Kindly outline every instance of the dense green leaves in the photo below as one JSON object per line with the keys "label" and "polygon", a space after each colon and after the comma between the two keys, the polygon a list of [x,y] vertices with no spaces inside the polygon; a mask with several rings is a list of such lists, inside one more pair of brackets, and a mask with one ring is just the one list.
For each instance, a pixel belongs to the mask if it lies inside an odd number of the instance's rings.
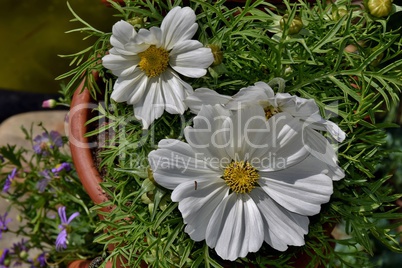
{"label": "dense green leaves", "polygon": [[[338,146],[340,164],[346,172],[345,179],[334,183],[335,191],[329,204],[324,206],[320,215],[311,218],[310,231],[306,239],[306,247],[292,248],[285,252],[274,252],[265,244],[258,254],[250,254],[243,260],[238,260],[239,266],[246,262],[277,267],[289,267],[293,256],[303,253],[312,258],[309,268],[319,263],[329,263],[330,267],[368,267],[369,254],[373,254],[373,237],[392,250],[402,252],[397,240],[400,235],[394,231],[396,224],[392,221],[402,215],[395,212],[395,202],[399,197],[390,184],[390,174],[379,174],[379,165],[389,154],[384,148],[386,141],[385,129],[394,126],[383,120],[383,115],[394,107],[400,93],[402,62],[401,50],[402,42],[399,32],[386,28],[385,19],[373,19],[363,10],[347,1],[338,1],[334,4],[323,0],[311,5],[302,1],[277,7],[262,0],[250,1],[235,7],[224,1],[196,0],[188,3],[196,11],[199,28],[196,38],[206,45],[217,44],[223,52],[223,64],[211,68],[207,76],[187,81],[195,88],[208,87],[225,94],[233,95],[242,87],[248,86],[258,81],[268,82],[280,76],[286,84],[279,87],[281,91],[315,99],[324,116],[328,114],[347,134],[346,140]],[[110,259],[120,256],[128,260],[131,268],[143,261],[154,267],[221,267],[221,261],[205,244],[193,241],[183,232],[184,224],[176,205],[170,201],[169,192],[156,185],[151,189],[142,182],[147,179],[152,182],[152,175],[148,170],[147,154],[156,147],[158,141],[163,138],[183,139],[182,129],[191,123],[191,116],[188,112],[182,116],[166,114],[154,122],[148,131],[143,131],[130,106],[113,102],[109,100],[115,78],[102,67],[99,58],[108,52],[110,33],[103,33],[93,28],[75,14],[76,19],[85,25],[77,30],[98,38],[92,47],[72,55],[72,64],[75,68],[59,78],[72,77],[66,88],[67,95],[71,95],[79,81],[84,78],[93,95],[99,90],[105,97],[105,102],[96,109],[99,114],[88,123],[102,122],[99,127],[87,133],[89,137],[107,134],[107,143],[99,153],[105,172],[104,190],[114,198],[107,204],[116,207],[96,228],[101,234],[95,241],[106,246],[113,244],[117,247],[110,255]],[[183,5],[183,1],[127,1],[124,8],[111,1],[118,17],[125,19],[140,18],[145,28],[159,25],[167,11],[177,5]],[[349,236],[340,242],[330,238],[323,224],[328,222],[345,226],[344,231]],[[289,24],[281,28],[280,21],[284,14],[288,14],[288,22],[297,17],[303,22],[303,28],[298,34],[289,34]],[[97,87],[91,75],[92,70],[98,70],[105,85]],[[344,16],[337,17],[332,14],[340,8],[346,9]]]}

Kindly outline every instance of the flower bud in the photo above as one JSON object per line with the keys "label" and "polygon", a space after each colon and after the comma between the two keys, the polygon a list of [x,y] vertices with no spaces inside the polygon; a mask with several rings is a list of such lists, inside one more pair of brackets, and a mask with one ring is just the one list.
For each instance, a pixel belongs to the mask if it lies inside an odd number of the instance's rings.
{"label": "flower bud", "polygon": [[143,26],[144,21],[143,18],[139,17],[134,17],[132,18],[127,20],[128,23],[135,27],[142,28],[140,27],[144,27]]}
{"label": "flower bud", "polygon": [[27,251],[23,250],[19,253],[19,258],[23,260],[26,260],[27,259],[29,255],[28,255]]}
{"label": "flower bud", "polygon": [[157,184],[156,183],[154,179],[153,172],[151,168],[148,168],[147,170],[148,178],[153,184]]}
{"label": "flower bud", "polygon": [[214,63],[213,61],[212,66],[216,66],[222,63],[223,59],[223,53],[218,45],[214,44],[211,44],[206,47],[209,47],[211,49],[214,59]]}
{"label": "flower bud", "polygon": [[288,34],[292,35],[295,34],[299,33],[300,31],[303,27],[303,23],[301,19],[297,17],[294,17],[290,24],[288,22],[288,14],[285,14],[280,21],[280,25],[282,30],[284,29],[286,24],[288,24],[289,26],[288,30]]}
{"label": "flower bud", "polygon": [[141,197],[141,201],[145,204],[151,204],[153,201],[149,198],[147,193],[144,193]]}
{"label": "flower bud", "polygon": [[334,21],[338,21],[340,19],[344,16],[348,14],[348,11],[346,9],[342,8],[337,8],[332,11],[332,18]]}
{"label": "flower bud", "polygon": [[392,9],[392,0],[368,0],[367,4],[369,12],[372,16],[379,18],[387,16],[391,13]]}
{"label": "flower bud", "polygon": [[57,103],[56,100],[52,99],[47,100],[43,101],[42,106],[42,108],[52,108],[56,107]]}

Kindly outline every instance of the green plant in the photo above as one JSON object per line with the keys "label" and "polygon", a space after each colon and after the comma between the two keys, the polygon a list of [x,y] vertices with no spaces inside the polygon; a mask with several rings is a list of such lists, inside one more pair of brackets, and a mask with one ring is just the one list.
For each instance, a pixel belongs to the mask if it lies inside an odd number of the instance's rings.
{"label": "green plant", "polygon": [[[18,219],[10,219],[6,221],[8,215],[4,216],[5,223],[3,231],[12,232],[21,237],[22,241],[11,248],[3,250],[3,259],[1,265],[7,267],[19,263],[28,263],[33,267],[47,267],[47,265],[57,265],[62,268],[70,261],[81,257],[91,258],[97,255],[101,248],[93,242],[95,225],[97,214],[90,210],[92,203],[89,197],[85,192],[72,165],[71,157],[66,147],[67,139],[54,131],[48,132],[45,128],[43,134],[32,138],[32,128],[29,130],[22,128],[33,149],[30,150],[9,145],[0,148],[2,159],[0,166],[3,185],[1,195],[5,199],[19,212]],[[69,240],[63,239],[56,243],[56,241],[63,229],[58,225],[63,224],[57,212],[61,207],[65,207],[68,215],[78,211],[80,215],[66,227],[66,235]],[[39,252],[38,256],[32,256],[31,251]],[[20,224],[11,224],[10,221],[20,221]]]}
{"label": "green plant", "polygon": [[[288,93],[316,103],[324,119],[332,119],[346,134],[346,139],[336,144],[328,133],[321,132],[336,148],[339,165],[345,173],[343,180],[333,181],[333,193],[329,202],[322,205],[320,213],[309,217],[310,223],[304,246],[293,246],[285,251],[277,251],[265,242],[257,252],[235,260],[239,266],[249,262],[260,266],[289,267],[301,256],[308,256],[310,260],[306,267],[314,267],[318,264],[326,264],[332,267],[364,267],[372,265],[370,255],[374,254],[373,241],[377,241],[394,252],[401,253],[400,236],[396,228],[401,224],[392,220],[402,217],[395,203],[402,195],[396,191],[388,172],[379,172],[381,162],[388,157],[389,151],[384,148],[388,129],[397,126],[383,115],[392,113],[399,100],[402,62],[400,29],[395,30],[387,23],[390,17],[376,18],[360,7],[347,1],[307,3],[303,1],[276,6],[261,0],[247,1],[242,5],[234,7],[223,1],[127,1],[124,7],[110,0],[117,13],[116,17],[131,24],[136,31],[160,26],[167,13],[175,7],[189,5],[196,15],[198,27],[195,38],[206,47],[211,47],[216,61],[207,70],[207,75],[196,78],[179,77],[193,88],[207,88],[228,98],[259,81],[266,82],[278,94]],[[224,261],[204,241],[196,242],[185,232],[186,225],[176,203],[171,201],[171,191],[158,184],[160,174],[150,168],[149,153],[159,149],[158,142],[165,139],[173,139],[190,143],[183,131],[186,127],[194,127],[194,115],[189,110],[182,113],[165,112],[160,116],[155,116],[147,126],[131,105],[115,101],[111,94],[116,91],[116,79],[122,71],[109,71],[104,66],[114,53],[109,42],[112,35],[95,29],[73,12],[75,19],[85,25],[70,32],[83,32],[95,40],[93,45],[82,51],[71,55],[74,68],[58,79],[70,79],[64,90],[66,100],[70,99],[80,81],[84,81],[94,99],[103,96],[101,104],[95,109],[98,114],[88,121],[96,127],[86,134],[93,139],[106,136],[106,143],[102,149],[96,151],[103,177],[103,188],[110,198],[104,204],[93,207],[93,212],[108,206],[115,207],[111,213],[103,213],[104,219],[96,223],[97,236],[93,242],[104,246],[104,251],[113,244],[114,250],[105,254],[107,261],[121,259],[131,267],[138,267],[142,261],[153,267],[222,267]],[[328,234],[335,225],[343,226],[346,239],[336,240]],[[274,106],[267,118],[284,111]],[[93,71],[98,72],[102,84],[95,82]],[[195,181],[194,190],[201,186]]]}

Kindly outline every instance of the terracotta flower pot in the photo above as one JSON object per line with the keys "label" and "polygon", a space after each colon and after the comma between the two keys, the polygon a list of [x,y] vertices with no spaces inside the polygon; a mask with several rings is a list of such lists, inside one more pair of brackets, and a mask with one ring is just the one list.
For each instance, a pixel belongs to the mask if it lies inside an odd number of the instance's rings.
{"label": "terracotta flower pot", "polygon": [[[82,81],[74,94],[70,108],[69,119],[69,143],[72,157],[77,173],[84,188],[94,203],[98,205],[108,201],[108,199],[105,193],[100,186],[101,178],[97,168],[94,163],[90,147],[89,148],[88,138],[84,137],[87,131],[86,122],[90,117],[91,109],[94,104],[88,90],[84,89],[85,81]],[[87,260],[77,260],[68,265],[69,268],[83,268],[88,267],[91,261]],[[109,207],[105,207],[101,210],[104,212],[110,212],[113,208]],[[110,261],[105,267],[112,267]],[[108,249],[113,251],[113,246]],[[98,216],[103,219],[102,215]]]}
{"label": "terracotta flower pot", "polygon": [[[78,260],[71,262],[68,266],[68,268],[88,268],[91,263],[91,261],[89,260]],[[112,268],[113,266],[114,265],[110,262],[107,262],[105,266],[105,268]]]}
{"label": "terracotta flower pot", "polygon": [[[98,106],[93,101],[89,92],[88,89],[84,88],[85,84],[83,80],[74,93],[70,108],[69,119],[69,141],[72,158],[79,177],[84,188],[94,203],[98,205],[108,201],[107,196],[100,185],[102,181],[101,177],[95,164],[94,163],[89,141],[85,136],[88,130],[86,124],[86,123],[91,117],[91,110]],[[113,208],[111,207],[104,207],[101,211],[110,212]],[[97,79],[97,74],[95,74],[95,79]]]}
{"label": "terracotta flower pot", "polygon": [[[93,158],[91,150],[91,145],[88,139],[85,135],[88,131],[86,123],[92,116],[91,111],[99,105],[94,102],[87,88],[85,88],[85,81],[84,79],[74,93],[70,108],[69,117],[69,143],[73,162],[80,180],[85,190],[95,204],[100,205],[108,201],[108,197],[100,185],[102,179]],[[89,267],[90,261],[86,260],[78,260],[69,264],[68,268],[80,268]],[[113,210],[113,206],[106,206],[101,209],[102,213],[108,213]],[[118,257],[116,268],[124,267],[119,258]],[[110,244],[108,249],[113,252],[114,245]],[[113,267],[111,262],[107,262],[106,267]],[[98,74],[94,73],[95,80],[98,80]],[[99,214],[100,219],[103,219],[103,215]],[[147,267],[142,264],[141,267]]]}

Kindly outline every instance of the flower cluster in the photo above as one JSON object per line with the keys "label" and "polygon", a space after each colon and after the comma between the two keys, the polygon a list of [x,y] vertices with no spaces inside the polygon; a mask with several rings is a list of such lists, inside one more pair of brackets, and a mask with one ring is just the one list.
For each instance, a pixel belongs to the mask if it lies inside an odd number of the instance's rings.
{"label": "flower cluster", "polygon": [[[103,65],[111,70],[118,77],[111,98],[117,101],[126,101],[134,106],[134,115],[141,120],[145,129],[166,110],[170,113],[184,113],[187,106],[198,115],[193,119],[194,126],[184,129],[185,143],[179,140],[164,139],[159,142],[159,149],[149,154],[149,162],[156,182],[172,191],[172,201],[178,202],[186,226],[185,230],[194,241],[206,240],[208,246],[215,249],[219,256],[233,261],[240,257],[244,257],[250,252],[257,252],[264,241],[274,248],[283,251],[290,245],[299,246],[304,245],[304,237],[308,232],[309,217],[318,214],[322,204],[328,202],[333,191],[332,181],[342,179],[345,172],[338,166],[336,152],[329,142],[319,131],[328,131],[339,143],[345,139],[345,133],[334,123],[321,117],[315,101],[283,93],[276,94],[268,84],[261,82],[241,90],[233,96],[220,95],[211,89],[203,88],[192,91],[192,87],[181,80],[170,68],[188,77],[201,77],[214,60],[211,49],[202,47],[200,42],[191,40],[197,29],[194,11],[188,7],[174,7],[165,17],[160,28],[152,27],[148,30],[142,29],[137,33],[133,26],[123,21],[115,23],[110,41],[113,47],[103,59]],[[178,158],[188,164],[184,167],[176,163]],[[263,160],[274,154],[276,159]]]}
{"label": "flower cluster", "polygon": [[[142,220],[134,222],[145,229],[146,223],[154,228],[145,235],[145,243],[123,239],[127,251],[130,243],[143,249],[142,260],[157,266],[161,256],[158,249],[163,248],[173,264],[186,251],[191,263],[208,263],[210,250],[215,257],[211,260],[252,261],[273,249],[285,256],[291,247],[305,252],[314,251],[306,241],[311,236],[324,234],[322,225],[329,221],[332,227],[342,219],[359,221],[344,204],[351,204],[339,190],[363,181],[358,173],[368,171],[352,153],[357,148],[369,148],[371,144],[357,145],[361,141],[360,131],[376,120],[365,107],[374,107],[378,100],[368,101],[372,88],[389,82],[388,93],[393,95],[398,85],[382,77],[386,62],[375,78],[360,74],[362,69],[374,69],[373,59],[386,55],[364,47],[375,45],[379,39],[362,41],[361,29],[353,23],[372,26],[368,32],[377,32],[379,25],[375,19],[377,11],[370,8],[366,13],[346,1],[309,8],[302,3],[291,5],[287,3],[284,11],[262,1],[249,1],[246,5],[231,9],[221,3],[198,1],[187,6],[179,1],[178,6],[166,6],[158,1],[152,4],[127,1],[127,9],[119,10],[125,19],[115,23],[109,36],[110,46],[102,57],[100,74],[106,84],[106,103],[111,99],[109,110],[99,107],[99,118],[109,120],[107,128],[117,132],[110,147],[98,157],[103,159],[111,179],[105,178],[118,201],[110,218],[114,228],[135,228],[115,220],[125,217],[125,211],[131,211]],[[135,201],[119,202],[126,191],[141,195],[141,206]],[[190,250],[194,242],[199,242],[191,250],[204,243],[204,260],[195,257]],[[185,249],[171,245],[176,238],[187,243]],[[146,9],[163,11],[154,16],[141,14]],[[346,48],[349,43],[360,44],[351,55]],[[181,228],[189,235],[178,238],[175,232]],[[399,67],[399,59],[389,56],[387,63],[397,61]],[[163,228],[160,219],[169,218]],[[104,128],[90,132],[100,134]],[[108,245],[106,238],[98,240]],[[349,40],[350,32],[357,35]],[[124,110],[132,105],[133,111]],[[387,95],[381,92],[379,99]],[[131,181],[126,174],[134,176]]]}
{"label": "flower cluster", "polygon": [[23,239],[21,241],[13,244],[11,248],[4,248],[0,260],[0,267],[10,267],[13,260],[13,266],[19,266],[25,263],[29,264],[31,268],[42,268],[47,267],[46,256],[45,252],[38,254],[33,258],[29,257],[30,246],[27,240]]}
{"label": "flower cluster", "polygon": [[[24,129],[28,140],[33,143],[33,156],[27,160],[24,156],[26,149],[9,146],[0,147],[2,155],[0,165],[3,187],[1,197],[9,201],[10,205],[21,212],[16,218],[11,218],[9,213],[0,216],[0,240],[5,232],[12,233],[22,238],[19,242],[2,250],[0,260],[0,267],[11,267],[26,264],[33,268],[49,267],[50,263],[59,263],[65,259],[64,264],[68,264],[69,260],[83,256],[95,257],[100,250],[93,243],[93,230],[92,219],[96,214],[90,214],[88,208],[93,205],[88,196],[83,189],[75,172],[69,152],[64,147],[63,137],[56,131],[45,132],[33,138],[32,133]],[[74,211],[70,217],[66,217],[66,210]],[[55,218],[58,212],[60,218]],[[81,228],[76,228],[77,224]]]}

